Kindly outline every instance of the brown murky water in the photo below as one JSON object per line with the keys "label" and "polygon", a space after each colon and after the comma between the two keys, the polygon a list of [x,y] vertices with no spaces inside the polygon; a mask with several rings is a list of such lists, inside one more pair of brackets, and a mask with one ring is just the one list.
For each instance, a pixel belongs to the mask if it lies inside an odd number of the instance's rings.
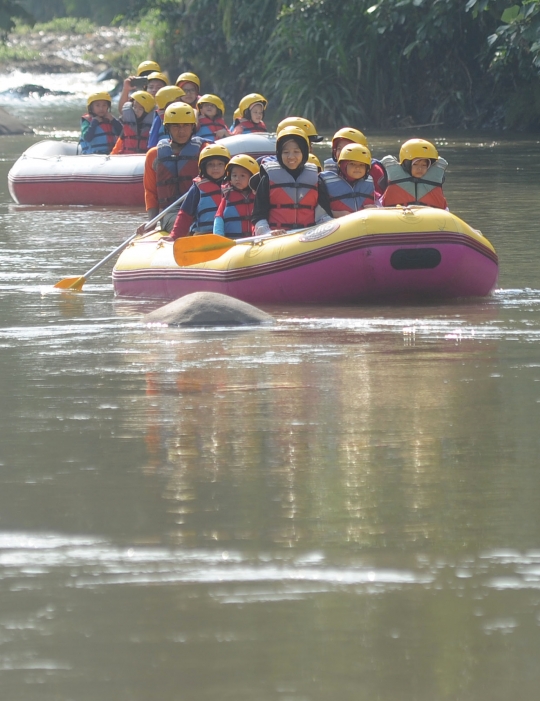
{"label": "brown murky water", "polygon": [[[538,224],[539,140],[438,134],[437,143],[450,164],[446,191],[453,210],[486,234],[498,250],[501,263],[500,288],[491,299],[438,306],[277,309],[277,327],[251,330],[148,330],[139,318],[153,303],[114,300],[109,270],[99,271],[80,296],[50,294],[50,286],[65,275],[83,272],[134,231],[143,214],[127,209],[17,207],[8,200],[6,173],[32,138],[2,138],[0,197],[0,697],[10,701],[216,701],[396,701],[534,701],[540,684],[540,291]],[[76,128],[75,110],[63,114],[22,107],[20,112],[62,129]],[[372,139],[376,156],[396,150],[400,136],[382,135]]]}

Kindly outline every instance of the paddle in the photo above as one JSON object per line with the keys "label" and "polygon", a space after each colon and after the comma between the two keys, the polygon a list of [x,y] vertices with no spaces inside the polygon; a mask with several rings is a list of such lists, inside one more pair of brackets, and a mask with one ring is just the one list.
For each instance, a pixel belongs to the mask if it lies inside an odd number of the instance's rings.
{"label": "paddle", "polygon": [[[70,290],[80,291],[88,278],[112,258],[118,254],[128,246],[139,234],[136,232],[127,239],[94,266],[81,276],[75,276],[62,279],[53,286],[56,288]],[[185,194],[144,225],[145,230],[157,223],[163,216],[174,208],[182,204],[188,194]]]}
{"label": "paddle", "polygon": [[256,243],[267,238],[271,238],[272,234],[265,234],[260,236],[237,239],[230,239],[214,234],[202,234],[202,235],[183,237],[175,240],[173,250],[174,257],[177,264],[182,267],[210,261],[218,258],[231,248],[241,243]]}

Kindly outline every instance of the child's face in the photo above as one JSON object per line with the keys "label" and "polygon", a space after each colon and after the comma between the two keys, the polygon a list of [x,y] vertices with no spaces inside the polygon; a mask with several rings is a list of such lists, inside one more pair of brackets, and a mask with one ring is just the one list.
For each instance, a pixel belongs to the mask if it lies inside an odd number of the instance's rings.
{"label": "child's face", "polygon": [[353,143],[351,140],[345,138],[342,138],[338,139],[335,145],[335,154],[336,162],[339,158],[339,156],[343,148],[348,144]]}
{"label": "child's face", "polygon": [[244,190],[248,188],[251,174],[247,169],[241,166],[234,166],[231,168],[230,179],[231,185],[238,190]]}
{"label": "child's face", "polygon": [[291,139],[285,142],[281,152],[281,157],[285,166],[291,170],[294,170],[301,165],[303,156],[302,151],[296,141]]}
{"label": "child's face", "polygon": [[218,180],[220,178],[224,176],[226,164],[220,159],[216,158],[214,159],[209,159],[205,164],[205,171],[208,177],[214,180]]}
{"label": "child's face", "polygon": [[256,104],[250,108],[251,121],[256,124],[262,121],[263,116],[264,112],[262,105]]}
{"label": "child's face", "polygon": [[91,103],[91,110],[93,114],[98,117],[103,117],[109,110],[110,106],[107,100],[97,100]]}
{"label": "child's face", "polygon": [[200,106],[200,113],[204,116],[210,119],[214,119],[217,114],[218,109],[215,105],[208,103],[202,103]]}
{"label": "child's face", "polygon": [[427,159],[416,159],[411,165],[411,174],[413,177],[420,178],[424,176],[430,166],[430,161]]}
{"label": "child's face", "polygon": [[355,180],[362,178],[366,175],[367,168],[366,164],[353,161],[347,161],[346,170],[347,176],[352,179]]}
{"label": "child's face", "polygon": [[182,98],[183,101],[191,105],[195,104],[198,94],[198,88],[196,84],[192,82],[188,81],[180,86],[186,94]]}
{"label": "child's face", "polygon": [[149,81],[147,87],[146,91],[150,93],[154,98],[159,89],[166,86],[165,85],[162,80],[154,79]]}
{"label": "child's face", "polygon": [[133,110],[135,114],[135,115],[138,119],[144,116],[145,114],[145,110],[143,106],[135,100],[133,100]]}

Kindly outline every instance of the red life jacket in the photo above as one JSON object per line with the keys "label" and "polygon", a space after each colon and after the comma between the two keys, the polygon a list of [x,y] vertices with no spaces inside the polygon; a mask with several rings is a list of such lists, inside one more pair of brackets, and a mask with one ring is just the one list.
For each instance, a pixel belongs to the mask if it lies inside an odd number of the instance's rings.
{"label": "red life jacket", "polygon": [[240,191],[232,187],[231,183],[227,182],[222,185],[222,195],[226,202],[222,215],[224,222],[225,235],[230,238],[238,238],[251,235],[252,231],[251,219],[254,205],[255,195],[249,187],[247,191]]}
{"label": "red life jacket", "polygon": [[213,120],[204,116],[200,116],[198,120],[198,127],[196,135],[204,140],[212,143],[215,142],[215,134],[220,130],[225,129],[229,136],[229,131],[223,118],[219,117]]}
{"label": "red life jacket", "polygon": [[192,137],[181,149],[177,155],[173,153],[170,139],[166,138],[161,140],[157,146],[157,156],[152,167],[156,170],[156,183],[159,206],[161,210],[176,201],[179,197],[188,192],[194,179],[198,176],[198,160],[200,152],[205,143],[197,137]]}
{"label": "red life jacket", "polygon": [[241,118],[236,126],[234,130],[234,134],[249,133],[267,133],[268,130],[264,122],[255,123],[245,118]]}
{"label": "red life jacket", "polygon": [[269,179],[270,208],[269,217],[269,223],[272,228],[287,230],[312,226],[315,222],[315,212],[318,202],[318,169],[314,164],[305,163],[302,171],[296,180],[278,161],[268,161],[263,165]]}
{"label": "red life jacket", "polygon": [[123,134],[122,139],[122,150],[119,152],[123,154],[136,153],[145,153],[148,149],[148,138],[154,117],[154,111],[145,114],[142,120],[137,120],[131,102],[126,102],[122,109]]}
{"label": "red life jacket", "polygon": [[193,181],[200,193],[200,198],[194,222],[192,226],[193,231],[205,233],[211,233],[213,230],[213,224],[216,213],[222,197],[221,182],[217,182],[204,177],[198,176]]}
{"label": "red life jacket", "polygon": [[386,206],[405,205],[414,204],[444,209],[448,206],[442,191],[442,184],[444,180],[444,173],[448,163],[442,157],[433,163],[422,178],[413,178],[393,156],[387,156],[381,160],[388,176],[388,185],[381,199],[381,205]]}

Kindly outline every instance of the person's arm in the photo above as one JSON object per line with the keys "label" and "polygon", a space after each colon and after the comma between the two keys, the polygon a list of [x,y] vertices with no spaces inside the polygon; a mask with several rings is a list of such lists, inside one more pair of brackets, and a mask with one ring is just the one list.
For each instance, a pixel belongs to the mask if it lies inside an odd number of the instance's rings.
{"label": "person's arm", "polygon": [[270,197],[269,180],[267,175],[263,174],[260,179],[255,196],[252,218],[251,220],[254,227],[254,235],[262,235],[270,232],[270,226],[268,221],[270,210]]}
{"label": "person's arm", "polygon": [[159,140],[159,133],[161,129],[162,121],[160,117],[156,111],[154,118],[150,131],[148,139],[148,148],[156,147]]}
{"label": "person's arm", "polygon": [[236,125],[233,130],[232,135],[237,135],[242,134],[244,130],[242,124],[240,124],[240,123]]}
{"label": "person's arm", "polygon": [[148,151],[146,156],[143,179],[145,194],[145,199],[146,209],[148,212],[153,209],[156,209],[156,215],[159,210],[159,204],[157,190],[157,174],[154,168],[155,161],[157,157],[157,148],[153,148]]}
{"label": "person's arm", "polygon": [[172,240],[190,235],[190,228],[194,220],[200,200],[200,191],[196,185],[192,185],[188,192],[185,200],[181,206],[177,216],[169,238]]}
{"label": "person's arm", "polygon": [[114,155],[122,153],[123,151],[124,140],[122,135],[120,136],[119,136],[112,150],[111,151],[110,155]]}
{"label": "person's arm", "polygon": [[326,212],[328,216],[333,217],[331,207],[330,198],[326,184],[324,180],[319,177],[318,182],[318,205]]}
{"label": "person's arm", "polygon": [[128,101],[130,93],[133,88],[131,84],[131,80],[136,76],[130,76],[124,80],[122,91],[119,99],[118,106],[118,111],[121,116],[122,110],[124,104]]}
{"label": "person's arm", "polygon": [[223,213],[225,209],[226,205],[226,201],[223,196],[218,208],[214,220],[213,229],[213,233],[217,235],[226,236],[225,229],[225,223],[223,217]]}

